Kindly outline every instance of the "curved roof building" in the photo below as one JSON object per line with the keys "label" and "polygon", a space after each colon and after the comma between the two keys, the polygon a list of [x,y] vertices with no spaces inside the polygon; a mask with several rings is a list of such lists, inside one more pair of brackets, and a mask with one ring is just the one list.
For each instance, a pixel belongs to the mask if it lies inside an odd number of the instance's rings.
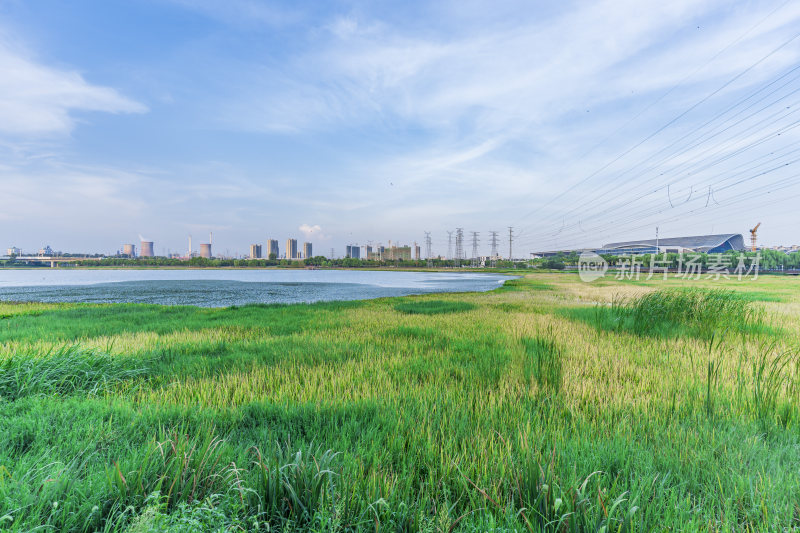
{"label": "curved roof building", "polygon": [[601,250],[595,250],[601,254],[634,254],[676,252],[690,252],[719,253],[732,250],[741,251],[745,250],[744,240],[742,234],[719,234],[715,235],[705,235],[657,239],[651,239],[611,243],[605,244]]}

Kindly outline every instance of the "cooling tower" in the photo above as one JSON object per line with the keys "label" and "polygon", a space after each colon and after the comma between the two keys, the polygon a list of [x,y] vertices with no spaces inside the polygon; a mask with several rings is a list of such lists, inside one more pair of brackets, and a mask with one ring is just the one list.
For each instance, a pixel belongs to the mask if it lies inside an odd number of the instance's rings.
{"label": "cooling tower", "polygon": [[203,243],[204,244],[200,244],[200,252],[199,250],[200,257],[206,258],[210,259],[212,256],[211,248],[211,244],[207,244]]}
{"label": "cooling tower", "polygon": [[140,252],[140,257],[154,257],[153,241],[141,241]]}
{"label": "cooling tower", "polygon": [[132,258],[136,256],[135,248],[135,244],[124,244],[122,254]]}

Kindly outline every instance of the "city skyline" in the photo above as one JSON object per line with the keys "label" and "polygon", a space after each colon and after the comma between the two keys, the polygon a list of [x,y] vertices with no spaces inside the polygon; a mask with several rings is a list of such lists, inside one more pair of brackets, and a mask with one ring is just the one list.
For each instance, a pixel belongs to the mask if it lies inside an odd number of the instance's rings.
{"label": "city skyline", "polygon": [[[163,247],[159,249],[152,240],[140,240],[135,243],[124,243],[111,253],[95,250],[62,250],[57,247],[53,248],[49,244],[28,249],[12,245],[3,248],[9,256],[14,249],[16,255],[42,255],[45,248],[56,254],[62,253],[112,256],[117,255],[136,257],[162,257],[185,258],[194,257],[269,258],[270,254],[275,253],[277,259],[304,259],[314,255],[307,253],[313,249],[313,243],[305,240],[300,248],[298,239],[290,237],[285,241],[285,247],[282,254],[277,239],[270,239],[250,243],[245,250],[223,248],[224,251],[213,251],[210,243],[199,243],[199,250],[191,245],[192,239],[188,236],[191,249],[175,250]],[[372,239],[365,244],[352,243],[345,246],[341,254],[334,253],[334,257],[351,257],[351,249],[359,249],[356,257],[361,259],[384,258],[384,251],[406,249],[402,253],[415,260],[426,259],[425,255],[420,244],[415,241],[411,244],[399,244],[399,241],[388,239],[386,243]],[[508,242],[497,241],[493,243],[477,244],[472,255],[462,243],[461,249],[462,257],[495,257],[509,257],[496,249],[508,246]],[[549,252],[585,249],[597,249],[600,245],[546,250],[518,250],[513,258],[524,259],[545,251]],[[757,246],[761,248],[797,250],[800,245],[795,243],[766,244],[757,239]],[[457,255],[450,244],[446,250],[438,251],[431,249],[431,257],[453,258]],[[683,238],[687,236],[665,235],[661,234],[661,239],[665,241],[674,238]],[[287,253],[290,247],[291,242],[295,253],[290,257]],[[316,254],[330,258],[330,253]],[[336,252],[336,247],[324,249]],[[638,241],[652,240],[645,237]],[[470,232],[479,236],[481,232]]]}
{"label": "city skyline", "polygon": [[[634,2],[573,2],[533,8],[518,1],[489,6],[418,2],[397,6],[336,2],[315,8],[237,0],[224,6],[165,0],[117,6],[35,0],[0,6],[0,176],[5,205],[0,214],[0,242],[32,250],[47,244],[63,249],[117,250],[121,235],[144,235],[155,240],[157,249],[183,250],[186,236],[212,230],[224,249],[244,251],[266,228],[338,249],[382,233],[413,243],[432,231],[434,253],[446,252],[446,230],[470,223],[484,233],[511,225],[518,228],[521,250],[591,246],[601,242],[650,236],[658,225],[663,234],[743,233],[761,221],[760,240],[769,246],[797,242],[793,212],[800,194],[792,163],[765,174],[737,175],[772,153],[782,153],[798,140],[797,129],[785,130],[777,140],[696,173],[681,170],[707,153],[731,151],[762,132],[755,127],[772,108],[742,124],[735,142],[718,135],[706,144],[669,152],[681,138],[710,124],[709,137],[736,122],[709,122],[744,98],[789,109],[796,76],[787,74],[800,57],[794,35],[800,15],[799,5],[782,1],[742,3],[680,1],[647,6]],[[646,216],[621,216],[631,205],[646,207]],[[641,163],[662,152],[659,165]],[[784,92],[766,93],[786,83]]]}

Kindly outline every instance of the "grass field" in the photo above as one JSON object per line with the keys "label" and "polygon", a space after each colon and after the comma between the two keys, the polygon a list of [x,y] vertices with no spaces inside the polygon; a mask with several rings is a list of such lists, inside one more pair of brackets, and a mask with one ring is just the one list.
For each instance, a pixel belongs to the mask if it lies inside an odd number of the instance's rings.
{"label": "grass field", "polygon": [[533,274],[491,293],[434,295],[358,302],[210,309],[140,305],[0,304],[0,529],[15,531],[234,531],[248,530],[389,531],[775,531],[800,529],[800,279],[763,276],[756,281],[600,281],[585,285],[573,274]]}

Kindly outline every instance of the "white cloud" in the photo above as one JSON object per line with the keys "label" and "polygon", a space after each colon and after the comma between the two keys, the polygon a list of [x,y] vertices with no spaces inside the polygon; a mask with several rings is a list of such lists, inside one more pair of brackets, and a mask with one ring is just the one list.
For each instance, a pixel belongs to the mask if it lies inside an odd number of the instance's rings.
{"label": "white cloud", "polygon": [[38,135],[69,132],[76,122],[71,111],[95,111],[113,113],[140,113],[148,111],[145,106],[121,95],[115,89],[88,83],[79,72],[51,67],[38,63],[23,52],[12,47],[0,36],[0,122],[0,134]]}
{"label": "white cloud", "polygon": [[306,223],[300,225],[298,229],[303,234],[306,239],[325,240],[329,239],[330,237],[324,234],[320,225],[316,224],[314,225],[304,224]]}

